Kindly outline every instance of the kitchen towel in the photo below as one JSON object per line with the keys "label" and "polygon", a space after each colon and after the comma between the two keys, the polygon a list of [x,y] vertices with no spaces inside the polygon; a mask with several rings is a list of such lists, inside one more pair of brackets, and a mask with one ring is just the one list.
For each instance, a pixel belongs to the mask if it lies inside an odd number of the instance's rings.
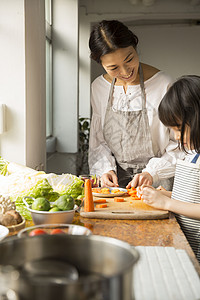
{"label": "kitchen towel", "polygon": [[176,249],[172,247],[152,247],[138,246],[134,248],[140,253],[140,258],[136,265],[134,265],[133,272],[133,291],[135,299],[136,300],[200,300],[200,279],[186,251],[181,249]]}

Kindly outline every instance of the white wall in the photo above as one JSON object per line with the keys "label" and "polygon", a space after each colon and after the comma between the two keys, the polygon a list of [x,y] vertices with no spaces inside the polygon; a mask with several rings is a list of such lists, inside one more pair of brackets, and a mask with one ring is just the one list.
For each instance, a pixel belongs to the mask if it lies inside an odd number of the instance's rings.
{"label": "white wall", "polygon": [[140,27],[130,28],[138,35],[139,39],[139,46],[138,51],[140,54],[141,61],[146,63],[151,64],[160,69],[165,71],[169,74],[175,79],[180,76],[183,75],[193,74],[200,75],[200,26],[188,26],[180,25],[164,26],[156,26]]}
{"label": "white wall", "polygon": [[[0,3],[0,66],[1,66],[0,79],[1,84],[0,91],[0,102],[6,104],[7,108],[6,121],[7,131],[0,136],[0,155],[9,160],[34,168],[38,166],[45,165],[46,158],[45,139],[45,49],[44,12],[44,0],[1,0]],[[25,23],[28,27],[25,31]]]}
{"label": "white wall", "polygon": [[33,168],[40,169],[38,170],[46,169],[46,99],[45,54],[46,41],[45,22],[45,8],[43,0],[26,0],[25,3],[25,73],[26,92],[25,97],[25,129],[26,139],[25,146],[26,164]]}

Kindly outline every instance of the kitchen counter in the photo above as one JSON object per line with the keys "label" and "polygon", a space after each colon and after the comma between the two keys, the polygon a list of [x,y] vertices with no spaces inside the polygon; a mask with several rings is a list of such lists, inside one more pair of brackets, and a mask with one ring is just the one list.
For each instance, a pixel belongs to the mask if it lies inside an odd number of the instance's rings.
{"label": "kitchen counter", "polygon": [[[82,217],[79,213],[75,213],[75,216],[73,220],[73,224],[84,226],[91,230],[93,234],[115,238],[126,242],[133,246],[150,246],[173,247],[176,249],[182,249],[186,251],[190,258],[196,270],[200,277],[200,266],[187,240],[175,218],[172,213],[169,214],[169,218],[165,219],[157,220],[122,220],[100,219],[94,219]],[[26,227],[33,226],[32,221],[26,221]]]}
{"label": "kitchen counter", "polygon": [[[93,234],[115,238],[125,241],[136,248],[140,255],[140,259],[133,270],[133,289],[136,300],[143,299],[147,300],[162,299],[191,299],[195,300],[200,299],[200,266],[192,250],[172,213],[167,219],[153,220],[128,220],[94,219],[82,217],[79,213],[75,213],[73,224],[83,226],[89,228]],[[26,221],[26,227],[34,226],[32,221]],[[14,235],[18,232],[14,232],[9,235]]]}
{"label": "kitchen counter", "polygon": [[90,219],[82,217],[76,212],[73,222],[73,224],[85,226],[91,230],[93,234],[111,237],[119,239],[129,243],[134,246],[152,246],[173,247],[177,249],[184,249],[187,253],[192,261],[198,274],[200,275],[200,266],[193,252],[173,214],[172,213],[168,219],[156,220],[120,220],[98,219]]}

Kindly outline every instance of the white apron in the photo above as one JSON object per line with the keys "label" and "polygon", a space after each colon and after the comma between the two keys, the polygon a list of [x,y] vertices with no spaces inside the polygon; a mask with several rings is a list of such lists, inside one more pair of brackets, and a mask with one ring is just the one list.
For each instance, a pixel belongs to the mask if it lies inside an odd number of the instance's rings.
{"label": "white apron", "polygon": [[[172,198],[178,200],[185,202],[194,203],[200,203],[200,160],[199,157],[196,163],[179,160],[178,159],[175,173],[174,184],[172,192]],[[182,215],[175,214],[178,222],[193,250],[200,263],[200,221],[189,218]]]}
{"label": "white apron", "polygon": [[112,82],[107,106],[103,130],[104,137],[107,144],[116,159],[118,180],[121,187],[125,187],[135,174],[140,173],[144,169],[150,158],[154,156],[152,145],[152,142],[147,113],[146,104],[146,99],[144,85],[143,74],[141,65],[139,65],[140,84],[141,90],[142,106],[142,110],[138,111],[129,111],[113,110],[112,105],[112,98],[114,87],[115,77]]}

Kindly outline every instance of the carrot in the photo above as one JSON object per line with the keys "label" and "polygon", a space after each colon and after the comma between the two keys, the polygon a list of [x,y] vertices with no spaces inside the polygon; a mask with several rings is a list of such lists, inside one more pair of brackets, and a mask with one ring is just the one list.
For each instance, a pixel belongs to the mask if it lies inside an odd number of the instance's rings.
{"label": "carrot", "polygon": [[137,193],[137,192],[136,188],[131,187],[133,188],[128,189],[127,192],[130,196],[138,194]]}
{"label": "carrot", "polygon": [[141,198],[137,196],[131,196],[131,199],[134,200],[141,200]]}
{"label": "carrot", "polygon": [[118,189],[115,189],[111,190],[111,193],[117,193],[122,192]]}
{"label": "carrot", "polygon": [[114,202],[124,202],[125,201],[124,198],[122,198],[114,197]]}
{"label": "carrot", "polygon": [[137,191],[131,191],[127,193],[130,195],[136,195],[137,193]]}
{"label": "carrot", "polygon": [[101,193],[101,189],[99,188],[94,188],[91,190],[95,193]]}
{"label": "carrot", "polygon": [[107,204],[98,204],[97,203],[96,208],[106,208],[107,206]]}
{"label": "carrot", "polygon": [[102,188],[101,191],[102,194],[109,194],[110,192],[109,188]]}
{"label": "carrot", "polygon": [[84,211],[86,212],[90,212],[94,211],[94,207],[92,191],[91,183],[90,179],[85,179],[84,189],[85,189],[84,206]]}
{"label": "carrot", "polygon": [[106,203],[107,202],[106,199],[98,199],[93,201],[95,202],[93,203]]}

